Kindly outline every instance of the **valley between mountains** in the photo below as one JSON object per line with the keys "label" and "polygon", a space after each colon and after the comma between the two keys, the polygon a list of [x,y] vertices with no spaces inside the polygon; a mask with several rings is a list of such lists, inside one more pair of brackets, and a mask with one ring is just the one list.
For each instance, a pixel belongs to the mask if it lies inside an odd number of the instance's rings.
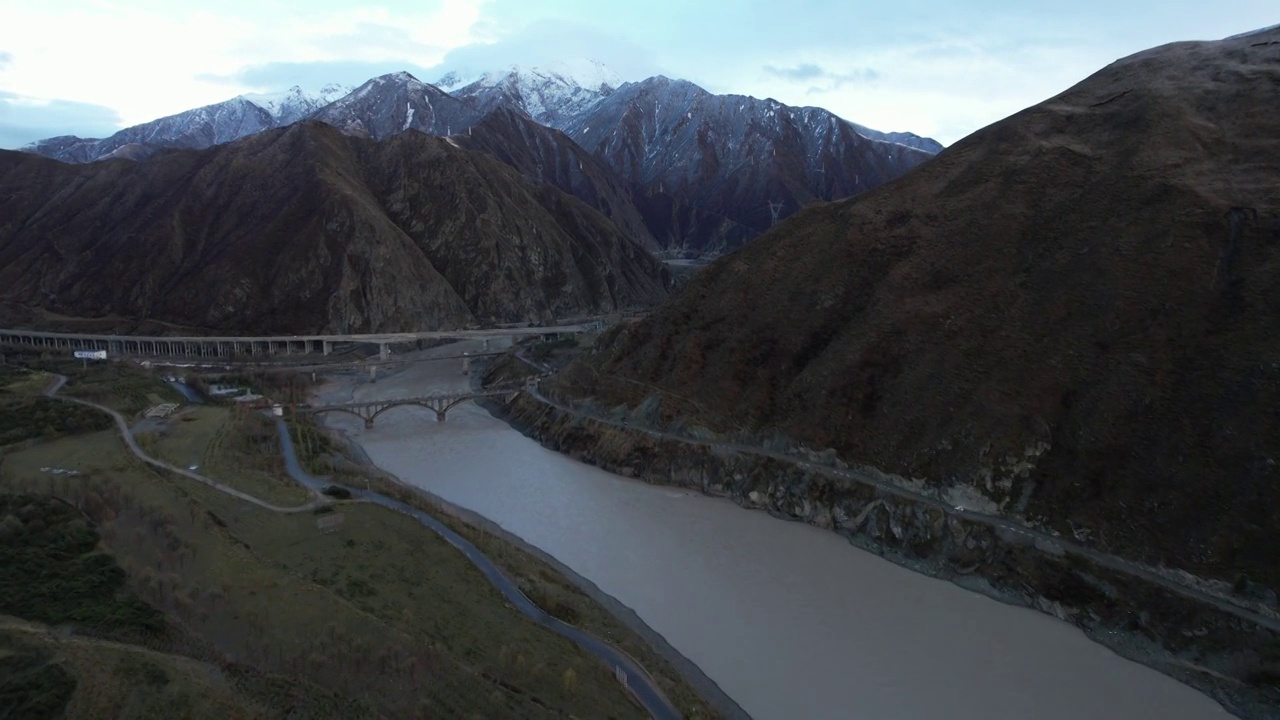
{"label": "valley between mountains", "polygon": [[[944,147],[910,132],[872,130],[821,109],[716,93],[667,76],[626,83],[598,65],[581,75],[521,69],[426,83],[407,73],[384,74],[358,86],[237,98],[95,139],[51,138],[0,156],[0,328],[166,336],[273,336],[261,344],[324,336],[320,358],[222,358],[196,369],[191,357],[160,358],[205,381],[259,387],[339,478],[454,502],[453,516],[497,548],[535,546],[556,556],[549,569],[516,555],[548,612],[567,596],[562,615],[624,618],[620,642],[638,649],[691,716],[843,716],[852,682],[870,710],[936,712],[904,653],[925,640],[951,643],[948,629],[875,633],[876,618],[841,618],[881,596],[908,609],[928,607],[929,589],[824,581],[847,555],[862,552],[1069,623],[1118,654],[1088,660],[1127,678],[1077,712],[1224,714],[1259,720],[1280,714],[1280,134],[1280,26],[1216,41],[1170,43],[1117,60],[1057,95]],[[433,707],[603,712],[620,697],[602,666],[580,664],[563,644],[523,633],[518,651],[497,642],[432,650],[449,676],[467,677],[466,696],[432,695]],[[1005,638],[975,675],[944,668],[983,686],[981,703],[956,702],[957,718],[1054,711],[1020,695],[1020,669],[1002,666]],[[704,494],[822,529],[768,553],[743,532],[784,533],[726,519]],[[15,408],[53,418],[30,390],[35,373],[67,370],[56,341],[20,351],[24,370],[7,377]],[[31,480],[47,444],[23,435],[23,448],[0,446],[0,472],[29,492],[56,492],[59,483]],[[461,637],[347,587],[325,602],[361,595],[387,636]],[[246,639],[230,646],[255,655],[223,670],[287,675],[320,651],[302,643],[290,660]],[[332,717],[357,706],[392,715],[414,707],[403,686],[382,700],[358,697],[349,682],[324,699]],[[487,335],[445,348],[358,335],[468,328]],[[157,586],[138,595],[187,625],[165,637],[195,644],[196,617]],[[82,435],[101,451],[108,438],[80,416],[55,417],[62,452]],[[697,592],[700,577],[736,578],[754,594]],[[166,480],[165,506],[228,509],[225,499],[182,498]],[[160,402],[157,376],[122,363],[127,378]],[[88,463],[106,493],[130,468]],[[79,520],[24,496],[20,501],[77,531]],[[415,677],[407,643],[391,660],[398,677]],[[240,701],[283,707],[263,682]],[[173,645],[165,650],[214,665],[218,653]],[[264,525],[235,521],[234,532],[274,543]],[[54,641],[40,635],[19,649],[46,659]],[[1014,626],[973,620],[986,640]],[[188,535],[219,533],[192,512]],[[271,545],[290,568],[314,561]],[[991,607],[945,617],[961,628]],[[786,670],[761,672],[774,646]],[[218,424],[247,422],[214,404]],[[159,438],[186,437],[179,418]],[[558,337],[555,323],[590,318]],[[452,416],[429,404],[450,394]],[[547,336],[518,341],[511,328]]]}

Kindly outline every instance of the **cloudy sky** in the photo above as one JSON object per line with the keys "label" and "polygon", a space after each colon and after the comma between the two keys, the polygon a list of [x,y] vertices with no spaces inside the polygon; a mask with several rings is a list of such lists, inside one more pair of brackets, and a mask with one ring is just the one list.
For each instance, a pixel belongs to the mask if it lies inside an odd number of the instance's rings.
{"label": "cloudy sky", "polygon": [[627,80],[661,74],[691,80],[714,92],[772,97],[789,104],[822,106],[857,122],[882,130],[909,130],[950,143],[991,122],[1061,91],[1112,60],[1154,45],[1184,39],[1215,39],[1280,22],[1276,0],[1076,0],[1051,4],[1018,0],[786,0],[647,0],[387,0],[380,2],[253,0],[0,0],[0,148],[58,134],[93,136],[241,94],[336,82],[355,84],[381,73],[406,69],[429,83],[449,69],[476,71],[581,58],[598,59]]}

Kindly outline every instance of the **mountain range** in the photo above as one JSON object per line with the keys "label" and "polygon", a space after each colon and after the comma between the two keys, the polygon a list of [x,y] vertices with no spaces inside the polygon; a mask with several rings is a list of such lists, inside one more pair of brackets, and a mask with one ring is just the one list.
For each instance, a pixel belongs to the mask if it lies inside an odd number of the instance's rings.
{"label": "mountain range", "polygon": [[[1280,285],[1280,142],[1280,28],[1222,41],[1177,43],[1118,60],[1065,92],[964,138],[918,170],[858,197],[809,209],[702,271],[646,319],[620,329],[564,375],[561,391],[611,407],[662,402],[669,419],[731,433],[781,434],[801,444],[931,486],[944,496],[961,490],[983,512],[1006,515],[1145,564],[1186,571],[1274,602],[1280,577]],[[815,494],[802,504],[830,524],[833,511]]]}
{"label": "mountain range", "polygon": [[160,152],[143,162],[116,160],[75,166],[24,153],[0,151],[0,309],[10,322],[86,326],[86,321],[121,330],[182,327],[197,332],[295,333],[320,330],[347,332],[457,327],[477,322],[547,320],[567,314],[610,312],[655,304],[665,295],[666,271],[652,253],[587,204],[549,184],[531,185],[512,167],[489,156],[422,133],[399,133],[383,141],[350,136],[318,121],[305,121],[206,149]]}
{"label": "mountain range", "polygon": [[[66,162],[83,163],[112,158],[142,159],[167,148],[203,149],[308,119],[325,122],[350,135],[383,140],[412,129],[435,136],[462,136],[482,122],[524,124],[524,128],[507,139],[525,141],[524,147],[480,144],[500,158],[520,161],[516,167],[532,182],[549,182],[587,202],[614,219],[639,242],[655,249],[718,253],[742,245],[807,204],[850,196],[870,189],[909,170],[942,149],[937,142],[908,133],[883,133],[848,122],[820,108],[793,108],[771,100],[709,93],[689,82],[659,77],[629,84],[596,63],[554,69],[511,69],[467,79],[451,72],[432,85],[403,72],[376,77],[353,89],[332,84],[312,93],[297,87],[277,95],[247,95],[125,129],[106,139],[51,138],[31,144],[23,150]],[[597,161],[590,171],[573,167],[589,156]]]}

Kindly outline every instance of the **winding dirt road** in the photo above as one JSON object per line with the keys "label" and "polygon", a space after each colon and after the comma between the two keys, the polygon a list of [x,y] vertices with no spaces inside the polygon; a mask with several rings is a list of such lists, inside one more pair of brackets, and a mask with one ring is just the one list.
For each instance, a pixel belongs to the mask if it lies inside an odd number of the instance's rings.
{"label": "winding dirt road", "polygon": [[61,375],[55,375],[56,379],[44,392],[47,397],[92,408],[109,415],[113,418],[122,439],[133,455],[143,462],[154,467],[177,474],[267,510],[283,513],[293,513],[308,512],[328,502],[317,490],[309,488],[313,493],[314,499],[304,504],[291,507],[275,505],[208,477],[171,464],[150,456],[139,446],[129,428],[127,419],[119,412],[106,406],[69,396],[56,396],[68,379]]}
{"label": "winding dirt road", "polygon": [[[436,533],[462,553],[477,566],[490,582],[519,612],[532,621],[568,639],[598,658],[621,678],[625,678],[624,686],[655,720],[680,720],[681,714],[664,694],[650,674],[632,657],[607,641],[558,620],[531,601],[496,564],[473,545],[435,518],[416,508],[377,493],[356,488],[346,488],[352,495],[353,501],[373,503],[410,516]],[[330,502],[321,492],[328,484],[325,479],[311,476],[302,469],[284,420],[277,420],[284,459],[290,476],[314,494],[313,501],[294,507],[276,506],[205,476],[173,465],[147,455],[137,443],[124,416],[111,408],[78,398],[56,395],[69,379],[57,374],[55,380],[43,393],[48,397],[89,407],[110,415],[114,420],[121,437],[132,454],[144,463],[180,475],[267,510],[284,513],[307,512]]]}

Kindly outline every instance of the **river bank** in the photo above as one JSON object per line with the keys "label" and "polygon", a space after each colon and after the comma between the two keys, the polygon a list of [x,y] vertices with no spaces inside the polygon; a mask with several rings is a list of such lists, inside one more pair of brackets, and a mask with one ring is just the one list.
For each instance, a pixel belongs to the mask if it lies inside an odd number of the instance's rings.
{"label": "river bank", "polygon": [[425,489],[407,483],[376,465],[360,445],[345,432],[331,428],[332,435],[341,441],[345,455],[360,473],[377,476],[406,488],[434,508],[535,558],[565,578],[583,593],[643,640],[655,652],[674,668],[682,680],[691,687],[726,720],[750,720],[750,716],[695,664],[678,651],[641,619],[634,611],[603,591],[594,583],[551,555],[485,517]]}
{"label": "river bank", "polygon": [[[485,517],[424,488],[404,481],[376,464],[350,431],[337,423],[330,423],[327,428],[332,436],[340,442],[343,450],[340,461],[349,461],[358,473],[377,477],[407,489],[430,506],[483,533],[493,536],[551,568],[647,644],[649,648],[669,664],[684,682],[726,720],[749,720],[750,716],[694,663],[678,651],[660,634],[656,632],[631,609],[600,589],[597,585],[548,553]],[[350,381],[332,383],[320,389],[313,397],[318,403],[347,402],[354,400],[357,385],[353,375]]]}
{"label": "river bank", "polygon": [[[349,433],[377,465],[405,482],[482,516],[564,564],[628,608],[756,718],[1040,718],[1045,719],[1161,717],[1188,720],[1228,716],[1214,701],[1171,679],[1124,660],[1070,627],[1031,610],[1003,605],[856,550],[834,533],[799,523],[788,523],[691,490],[658,486],[604,472],[547,449],[473,404],[463,403],[438,424],[433,412],[403,406],[383,415],[371,429],[357,419],[336,416],[326,422]],[[470,380],[458,368],[439,363],[411,366],[372,385],[353,376],[329,388],[349,399],[368,400],[467,388]]]}
{"label": "river bank", "polygon": [[489,404],[490,411],[547,448],[616,474],[655,484],[691,489],[784,519],[800,522],[837,533],[853,545],[927,576],[942,579],[1007,604],[1034,609],[1072,624],[1119,655],[1152,668],[1209,695],[1242,718],[1280,718],[1280,694],[1256,682],[1266,659],[1280,656],[1280,638],[1276,633],[1182,596],[1156,584],[1102,567],[1033,539],[940,512],[935,508],[858,483],[841,483],[783,461],[751,456],[721,448],[674,442],[570,413],[524,394],[508,407]]}

